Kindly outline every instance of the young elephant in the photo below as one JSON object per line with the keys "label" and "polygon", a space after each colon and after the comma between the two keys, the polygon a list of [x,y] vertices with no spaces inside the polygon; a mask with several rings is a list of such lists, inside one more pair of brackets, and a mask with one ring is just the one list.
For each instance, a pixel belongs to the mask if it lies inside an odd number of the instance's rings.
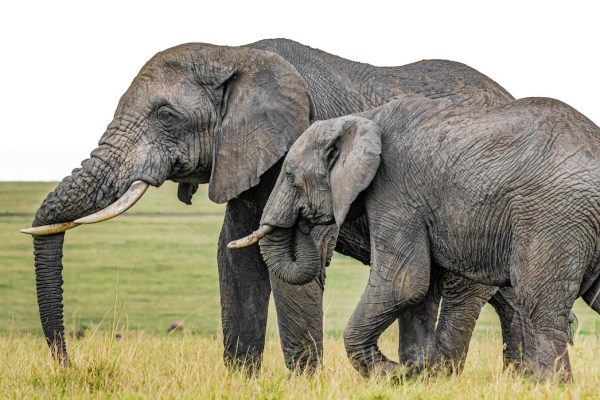
{"label": "young elephant", "polygon": [[347,351],[354,366],[365,374],[375,369],[392,370],[397,366],[386,358],[377,347],[378,336],[391,324],[398,312],[419,302],[428,290],[432,267],[440,267],[477,282],[497,286],[513,286],[522,339],[524,368],[543,376],[555,369],[565,378],[571,371],[567,352],[569,312],[576,298],[582,294],[587,303],[594,303],[598,276],[600,217],[600,128],[581,114],[558,100],[532,97],[487,110],[453,105],[444,99],[434,100],[408,95],[372,111],[313,124],[292,147],[265,208],[257,238],[269,235],[260,242],[262,254],[271,271],[291,283],[302,283],[318,272],[306,269],[319,254],[309,236],[310,225],[341,224],[363,209],[368,215],[372,253],[370,279],[343,335]]}

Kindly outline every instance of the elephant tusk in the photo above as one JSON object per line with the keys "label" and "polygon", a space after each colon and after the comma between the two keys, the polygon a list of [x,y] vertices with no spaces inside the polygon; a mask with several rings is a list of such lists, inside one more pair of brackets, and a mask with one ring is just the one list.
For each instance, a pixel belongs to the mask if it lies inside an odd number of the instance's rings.
{"label": "elephant tusk", "polygon": [[20,232],[26,234],[41,236],[49,235],[59,233],[76,227],[80,225],[79,223],[71,222],[66,222],[64,223],[60,223],[47,225],[21,229]]}
{"label": "elephant tusk", "polygon": [[111,205],[93,214],[83,217],[71,222],[60,223],[21,229],[20,232],[26,234],[43,236],[62,232],[76,227],[82,224],[89,224],[104,221],[115,217],[123,213],[138,201],[149,187],[148,183],[141,181],[134,181],[131,185],[127,192]]}
{"label": "elephant tusk", "polygon": [[101,222],[115,217],[123,213],[135,204],[142,196],[148,188],[149,184],[143,181],[134,181],[131,185],[127,192],[113,203],[104,209],[90,215],[75,220],[74,223],[79,224],[89,224]]}
{"label": "elephant tusk", "polygon": [[262,225],[257,230],[253,232],[249,235],[243,238],[229,242],[227,246],[229,248],[242,248],[247,247],[256,243],[261,239],[269,234],[275,230],[275,228],[269,225]]}

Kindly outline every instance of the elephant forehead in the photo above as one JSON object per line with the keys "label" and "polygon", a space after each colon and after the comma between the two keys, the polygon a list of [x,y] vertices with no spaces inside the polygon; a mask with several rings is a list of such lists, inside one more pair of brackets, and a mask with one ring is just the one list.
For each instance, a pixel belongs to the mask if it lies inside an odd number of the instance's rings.
{"label": "elephant forehead", "polygon": [[315,146],[318,138],[316,130],[311,127],[301,135],[297,141],[293,144],[288,153],[287,159],[292,160],[302,159],[308,156],[310,152],[314,152],[317,146]]}
{"label": "elephant forehead", "polygon": [[183,51],[173,48],[162,52],[158,53],[149,60],[141,69],[139,75],[155,76],[163,78],[167,78],[171,75],[180,76],[186,74],[188,70],[188,64],[185,60],[189,58],[189,52]]}
{"label": "elephant forehead", "polygon": [[290,150],[290,154],[303,153],[301,152],[312,151],[320,149],[332,139],[338,130],[337,125],[331,121],[319,121],[310,126],[298,139],[292,146]]}
{"label": "elephant forehead", "polygon": [[296,174],[300,174],[311,173],[315,171],[323,169],[323,163],[320,157],[321,152],[316,151],[312,150],[310,151],[305,151],[301,152],[291,153],[286,157],[285,170],[288,172],[292,172]]}
{"label": "elephant forehead", "polygon": [[132,107],[137,109],[141,109],[145,107],[152,107],[157,104],[167,102],[175,103],[190,90],[190,85],[185,85],[185,77],[181,76],[176,78],[172,76],[168,79],[162,79],[158,76],[139,75],[132,83],[127,91],[121,99],[121,107]]}

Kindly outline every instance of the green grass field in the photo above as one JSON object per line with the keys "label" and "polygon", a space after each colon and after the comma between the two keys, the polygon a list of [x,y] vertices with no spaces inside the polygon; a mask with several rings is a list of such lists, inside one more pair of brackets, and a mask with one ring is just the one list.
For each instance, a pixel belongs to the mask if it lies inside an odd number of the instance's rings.
{"label": "green grass field", "polygon": [[[175,184],[166,184],[159,189],[152,188],[136,206],[119,218],[97,225],[80,227],[66,233],[64,262],[64,298],[66,326],[69,331],[86,330],[85,339],[68,341],[73,365],[66,370],[54,369],[42,336],[36,303],[31,238],[18,232],[20,228],[29,226],[38,205],[55,183],[0,183],[0,251],[2,274],[0,283],[0,397],[84,397],[299,398],[391,398],[405,396],[420,398],[488,397],[492,398],[535,397],[595,398],[599,395],[600,366],[593,357],[600,349],[600,318],[579,301],[574,309],[579,319],[579,330],[571,354],[576,381],[568,386],[522,380],[502,371],[498,319],[490,308],[485,308],[478,322],[465,372],[462,376],[412,380],[399,386],[377,379],[365,380],[355,373],[345,358],[340,334],[366,283],[368,269],[355,261],[337,254],[328,270],[325,297],[325,324],[326,336],[324,367],[314,377],[292,376],[285,370],[278,341],[274,307],[270,309],[267,349],[262,373],[257,379],[226,371],[222,361],[216,245],[224,207],[208,202],[205,189],[197,193],[191,207],[177,201]],[[386,352],[394,359],[396,334],[392,328],[382,340]],[[168,336],[165,331],[172,321],[183,321],[183,331]],[[113,339],[115,331],[124,337],[119,342]]]}

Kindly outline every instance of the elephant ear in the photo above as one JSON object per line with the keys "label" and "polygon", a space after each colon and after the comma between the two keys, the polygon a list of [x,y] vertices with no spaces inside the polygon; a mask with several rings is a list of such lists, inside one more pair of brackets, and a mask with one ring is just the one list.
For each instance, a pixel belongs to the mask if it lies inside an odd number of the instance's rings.
{"label": "elephant ear", "polygon": [[339,118],[336,126],[333,130],[334,135],[327,149],[327,157],[330,161],[330,180],[334,217],[338,226],[342,225],[347,215],[351,205],[361,192],[367,188],[375,176],[380,164],[381,142],[381,131],[378,125],[372,121],[364,118],[350,116]]}
{"label": "elephant ear", "polygon": [[261,175],[282,158],[294,142],[309,125],[310,115],[310,102],[307,84],[292,65],[276,54],[255,49],[239,48],[239,58],[244,60],[240,66],[231,71],[223,85],[223,94],[221,110],[221,124],[214,143],[212,169],[209,187],[209,198],[216,203],[223,203],[237,196],[259,183]]}

